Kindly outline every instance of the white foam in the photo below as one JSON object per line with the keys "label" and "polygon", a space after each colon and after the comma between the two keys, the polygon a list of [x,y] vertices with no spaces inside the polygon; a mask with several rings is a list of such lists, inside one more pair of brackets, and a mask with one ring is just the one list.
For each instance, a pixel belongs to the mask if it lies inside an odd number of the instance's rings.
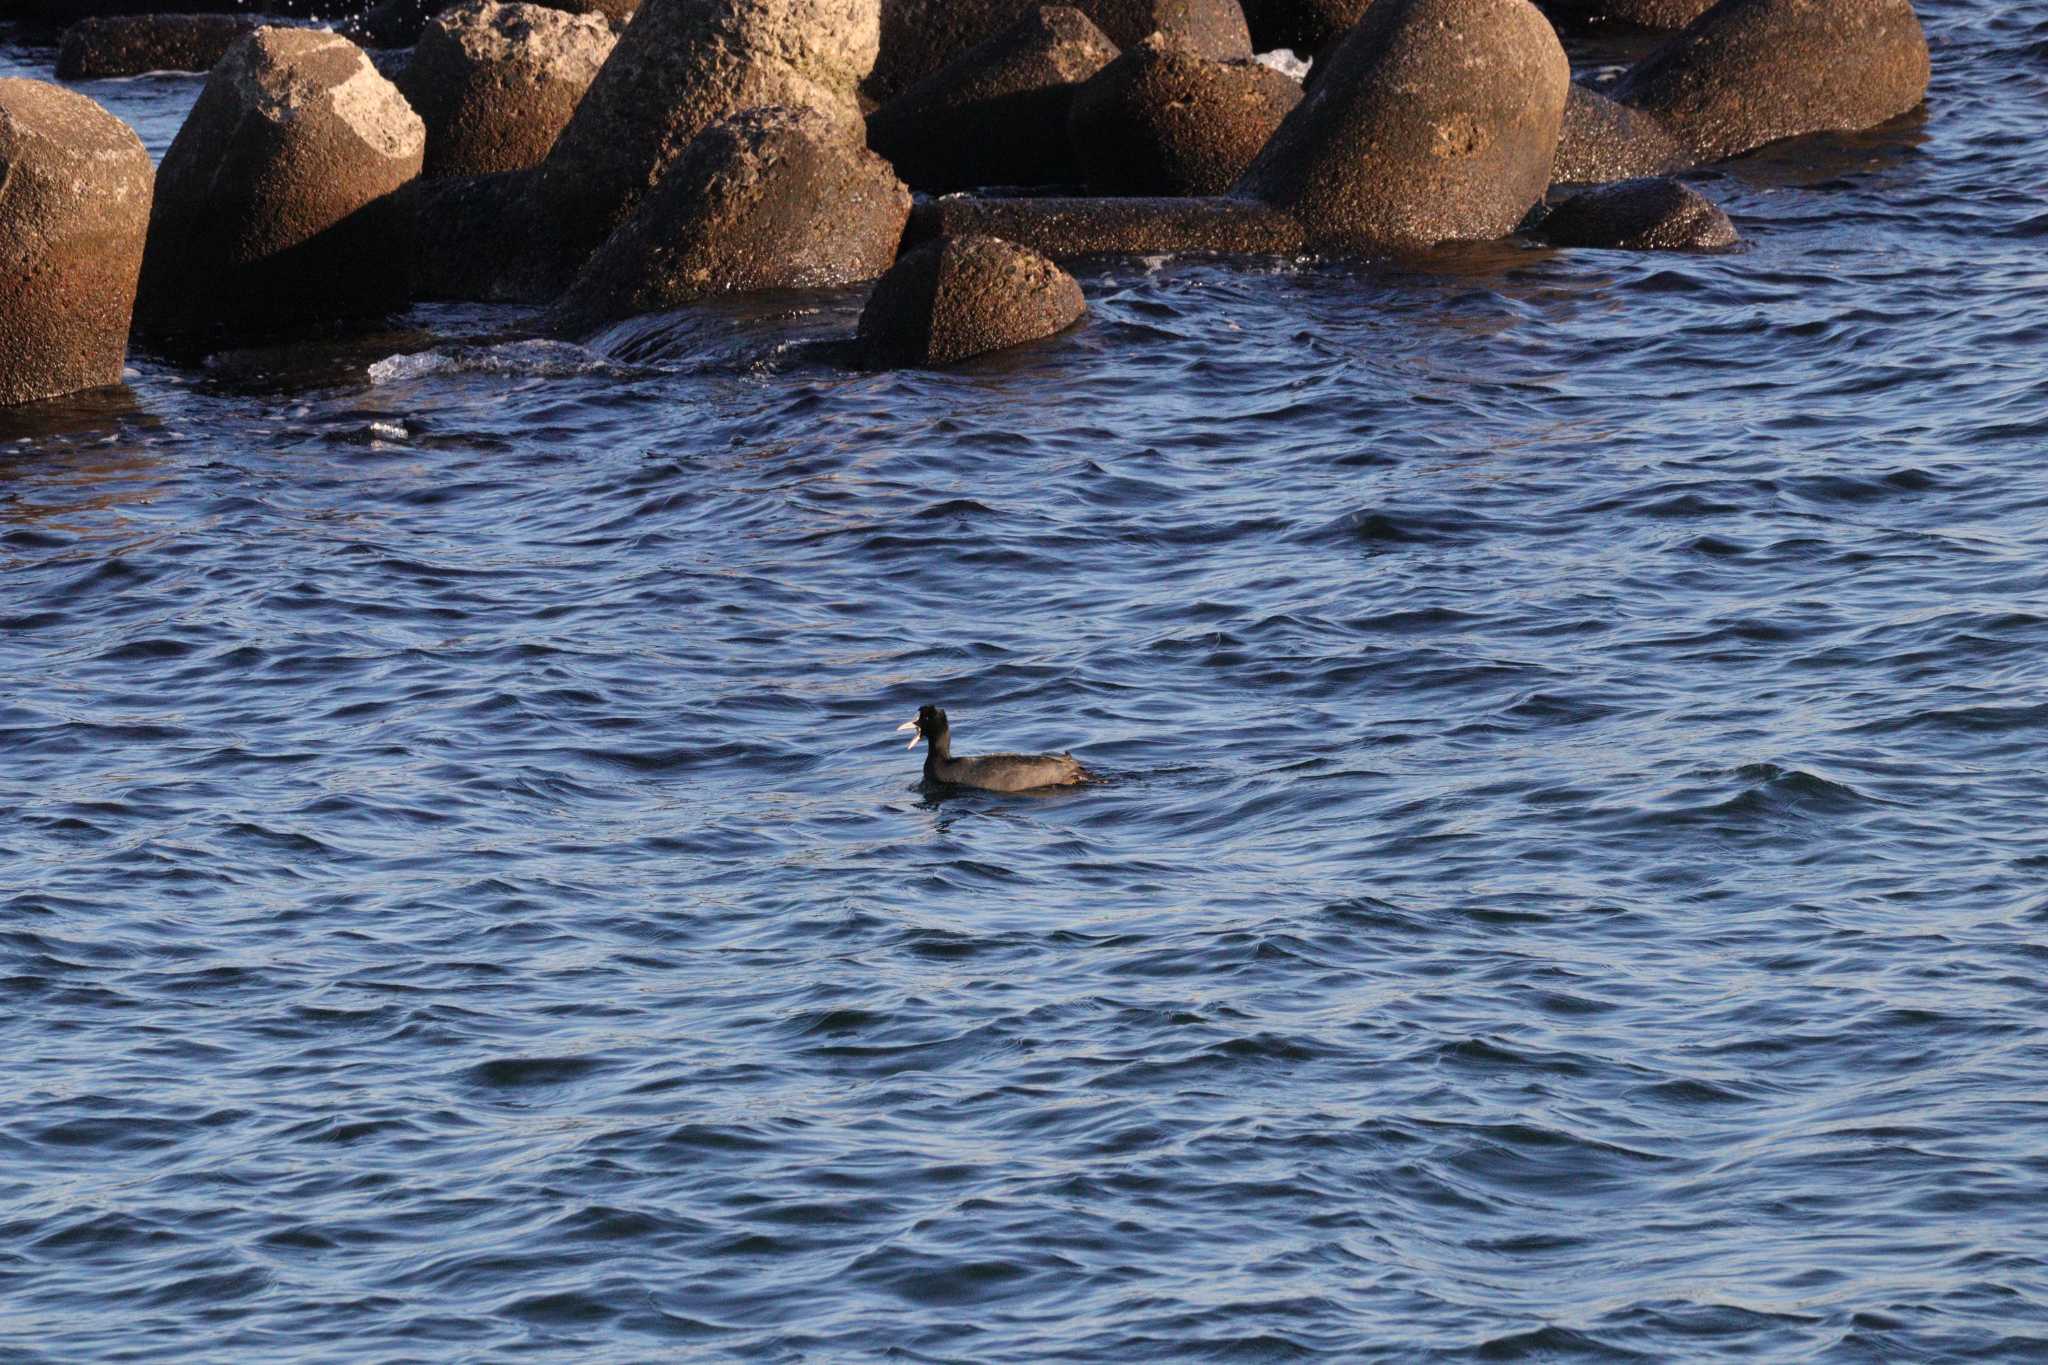
{"label": "white foam", "polygon": [[1255,55],[1254,60],[1298,82],[1303,81],[1311,69],[1312,61],[1302,59],[1292,49],[1280,48]]}
{"label": "white foam", "polygon": [[366,375],[372,385],[406,383],[433,376],[461,374],[494,374],[557,378],[616,371],[620,368],[581,346],[553,340],[531,339],[488,346],[458,346],[388,357],[369,366]]}

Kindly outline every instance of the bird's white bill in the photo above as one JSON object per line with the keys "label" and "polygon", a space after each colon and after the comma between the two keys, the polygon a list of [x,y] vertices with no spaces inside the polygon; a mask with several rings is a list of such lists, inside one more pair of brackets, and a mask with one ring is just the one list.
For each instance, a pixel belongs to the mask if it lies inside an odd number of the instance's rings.
{"label": "bird's white bill", "polygon": [[906,731],[914,732],[910,741],[906,748],[915,748],[922,738],[922,734],[915,719],[905,723],[897,728],[898,733]]}

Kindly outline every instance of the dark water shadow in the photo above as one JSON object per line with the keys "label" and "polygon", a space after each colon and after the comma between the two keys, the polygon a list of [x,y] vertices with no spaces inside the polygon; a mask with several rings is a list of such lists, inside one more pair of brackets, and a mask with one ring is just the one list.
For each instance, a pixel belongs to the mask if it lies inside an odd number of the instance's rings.
{"label": "dark water shadow", "polygon": [[[0,409],[0,446],[49,441],[77,442],[119,436],[131,425],[149,417],[132,388],[123,383]],[[0,448],[0,461],[4,461],[7,452]]]}

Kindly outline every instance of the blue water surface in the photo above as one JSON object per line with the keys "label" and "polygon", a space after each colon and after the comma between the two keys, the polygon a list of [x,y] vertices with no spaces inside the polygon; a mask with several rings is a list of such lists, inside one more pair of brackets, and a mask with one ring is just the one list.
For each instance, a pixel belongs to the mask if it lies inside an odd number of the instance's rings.
{"label": "blue water surface", "polygon": [[[1713,257],[1472,247],[1408,265],[1138,259],[1083,269],[1090,319],[1062,338],[944,373],[856,374],[833,361],[862,291],[722,303],[623,325],[583,346],[522,340],[519,309],[422,307],[381,333],[172,363],[139,352],[127,389],[0,414],[0,1356],[10,1361],[579,1359],[1842,1359],[2048,1358],[2048,266],[2048,16],[1992,0],[1924,0],[1936,78],[1927,113],[1866,135],[1803,140],[1693,178],[1736,217],[1747,247]],[[1028,799],[924,793],[895,727],[925,701],[949,708],[960,749],[1072,747],[1108,784]],[[162,154],[198,78],[88,83]],[[8,70],[47,73],[49,48],[15,42]]]}

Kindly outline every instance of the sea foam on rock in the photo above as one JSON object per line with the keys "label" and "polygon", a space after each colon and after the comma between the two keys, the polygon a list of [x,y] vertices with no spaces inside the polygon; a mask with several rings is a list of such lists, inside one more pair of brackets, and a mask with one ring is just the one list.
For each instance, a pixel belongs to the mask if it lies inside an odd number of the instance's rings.
{"label": "sea foam on rock", "polygon": [[410,63],[396,84],[425,123],[427,137],[423,176],[479,175],[531,167],[543,160],[614,46],[617,36],[600,14],[576,14],[537,4],[469,0],[437,14],[428,24]]}
{"label": "sea foam on rock", "polygon": [[149,158],[133,129],[81,94],[44,82],[8,77],[0,80],[0,257],[14,277],[0,299],[0,404],[10,405],[120,383],[150,210],[153,176]]}
{"label": "sea foam on rock", "polygon": [[1785,138],[1826,131],[1854,131],[1876,126],[1921,105],[1930,79],[1930,59],[1924,32],[1909,0],[1724,0],[1631,69],[1613,93],[1619,101],[1655,115],[1698,161],[1726,159]]}
{"label": "sea foam on rock", "polygon": [[1079,10],[1065,5],[1031,8],[1011,26],[963,54],[868,117],[868,144],[891,162],[906,182],[919,190],[948,190],[973,186],[1071,184],[1078,178],[1066,131],[1073,101],[1082,83],[1118,58],[1118,48]]}
{"label": "sea foam on rock", "polygon": [[719,119],[743,110],[771,105],[807,109],[860,135],[865,124],[855,89],[876,61],[879,21],[878,0],[648,0],[625,31],[539,170],[539,198],[548,220],[546,227],[569,257],[578,261],[630,215],[699,133]]}
{"label": "sea foam on rock", "polygon": [[1130,49],[1087,82],[1076,96],[1069,125],[1073,148],[1089,188],[1099,193],[1135,195],[1210,195],[1223,193],[1236,181],[1303,96],[1298,82],[1270,67],[1253,61],[1223,62],[1172,49],[1156,34]]}
{"label": "sea foam on rock", "polygon": [[1619,182],[1583,192],[1554,208],[1538,227],[1535,235],[1557,247],[1599,247],[1632,250],[1717,250],[1737,245],[1740,236],[1725,212],[1691,187],[1667,178],[1644,178]]}
{"label": "sea foam on rock", "polygon": [[408,285],[402,259],[393,259],[403,226],[391,193],[419,174],[425,143],[424,125],[357,46],[330,32],[264,27],[240,41],[215,67],[160,166],[137,307],[139,321],[150,331],[173,334],[234,332],[385,311],[405,301]]}
{"label": "sea foam on rock", "polygon": [[905,254],[874,288],[857,328],[864,363],[876,368],[940,366],[1057,334],[1084,316],[1087,307],[1078,283],[1043,255],[1007,241],[979,235],[941,238]]}
{"label": "sea foam on rock", "polygon": [[226,14],[146,14],[86,18],[68,27],[62,36],[55,71],[59,79],[74,80],[131,76],[156,71],[208,71],[233,44],[258,26],[253,20]]}
{"label": "sea foam on rock", "polygon": [[887,163],[849,136],[843,125],[808,110],[770,107],[739,113],[706,129],[642,205],[593,255],[545,323],[557,335],[578,334],[635,314],[668,308],[714,293],[845,285],[875,278],[893,263],[911,207],[911,197]]}

